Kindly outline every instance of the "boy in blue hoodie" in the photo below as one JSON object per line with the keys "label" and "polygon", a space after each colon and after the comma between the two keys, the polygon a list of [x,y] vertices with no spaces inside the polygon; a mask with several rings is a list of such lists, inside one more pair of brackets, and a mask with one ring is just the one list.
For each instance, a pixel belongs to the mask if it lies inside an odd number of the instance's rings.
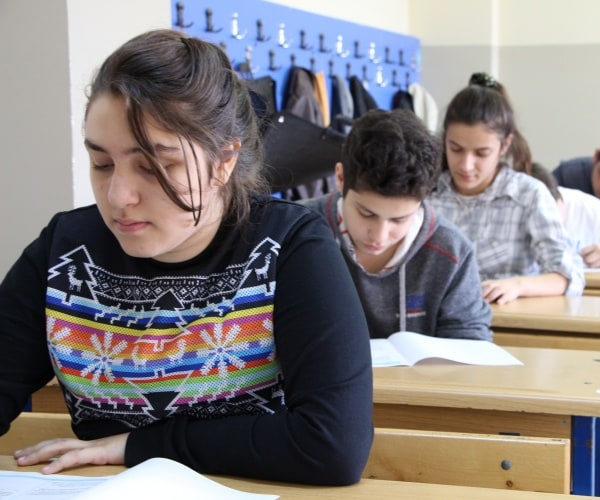
{"label": "boy in blue hoodie", "polygon": [[441,143],[427,129],[423,122],[410,110],[370,110],[354,121],[343,146],[342,161],[334,166],[338,192],[301,202],[324,215],[338,242],[359,294],[368,320],[371,338],[384,338],[397,331],[410,331],[438,337],[491,340],[491,310],[483,298],[478,269],[472,245],[455,226],[435,212],[426,199],[436,184],[440,170]]}

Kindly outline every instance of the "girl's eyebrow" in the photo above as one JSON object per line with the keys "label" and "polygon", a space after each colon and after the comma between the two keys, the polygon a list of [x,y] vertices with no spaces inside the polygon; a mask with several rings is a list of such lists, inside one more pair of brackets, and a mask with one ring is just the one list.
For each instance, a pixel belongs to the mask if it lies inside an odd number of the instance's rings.
{"label": "girl's eyebrow", "polygon": [[[448,141],[452,146],[463,148],[463,146],[457,142],[452,140],[453,139],[448,139]],[[493,148],[490,146],[483,146],[475,148],[475,150],[479,151],[484,150],[489,150]]]}
{"label": "girl's eyebrow", "polygon": [[[181,148],[178,146],[169,146],[161,143],[157,143],[153,145],[156,152],[165,153],[176,153],[181,152]],[[103,153],[107,153],[107,150],[101,146],[91,141],[87,138],[84,139],[84,144],[88,149],[99,152]],[[142,149],[138,146],[135,146],[125,151],[125,154],[132,154],[141,153]]]}

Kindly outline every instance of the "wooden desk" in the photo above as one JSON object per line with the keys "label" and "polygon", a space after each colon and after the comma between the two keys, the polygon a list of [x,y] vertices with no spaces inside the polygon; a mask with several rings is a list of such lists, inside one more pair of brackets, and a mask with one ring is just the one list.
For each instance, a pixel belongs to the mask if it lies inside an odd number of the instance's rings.
{"label": "wooden desk", "polygon": [[[506,490],[498,489],[440,485],[436,484],[416,483],[370,479],[363,479],[358,484],[342,487],[325,487],[287,484],[247,479],[206,475],[211,479],[229,487],[248,492],[279,495],[282,500],[299,498],[363,500],[383,499],[408,500],[420,499],[429,500],[444,498],[444,499],[477,500],[483,499],[494,500],[568,500],[583,499],[587,497],[558,494]],[[90,466],[67,471],[64,473],[87,476],[100,476],[117,474],[125,469],[120,466]],[[17,467],[12,457],[0,456],[0,470],[18,470],[30,472],[40,471],[40,466]]]}
{"label": "wooden desk", "polygon": [[563,296],[521,298],[504,305],[492,304],[492,321],[491,325],[494,332],[494,340],[497,344],[507,346],[548,347],[566,349],[577,349],[600,350],[600,297],[592,296],[569,297]]}
{"label": "wooden desk", "polygon": [[572,470],[573,492],[580,494],[594,494],[596,473],[594,463],[598,446],[594,439],[597,423],[600,414],[600,351],[589,352],[577,350],[507,347],[507,350],[523,362],[524,366],[477,366],[446,363],[424,364],[408,367],[374,368],[374,422],[377,427],[386,427],[498,434],[517,434],[529,436],[571,438],[573,463]]}
{"label": "wooden desk", "polygon": [[54,413],[68,413],[67,407],[65,402],[63,393],[56,378],[55,378],[44,387],[32,394],[31,401],[31,411],[37,412]]}
{"label": "wooden desk", "polygon": [[600,271],[589,271],[585,272],[585,276],[586,284],[583,293],[584,295],[595,296],[600,296]]}

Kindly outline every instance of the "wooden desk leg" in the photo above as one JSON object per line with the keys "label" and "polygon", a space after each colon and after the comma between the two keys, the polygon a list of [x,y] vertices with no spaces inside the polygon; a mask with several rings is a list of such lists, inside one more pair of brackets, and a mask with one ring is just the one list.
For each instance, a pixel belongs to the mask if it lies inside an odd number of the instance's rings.
{"label": "wooden desk leg", "polygon": [[597,469],[596,464],[596,457],[600,457],[599,443],[600,435],[600,421],[595,417],[582,417],[574,416],[572,419],[572,440],[571,444],[572,448],[572,494],[577,495],[582,495],[595,496],[598,490],[596,483],[600,477],[600,473]]}

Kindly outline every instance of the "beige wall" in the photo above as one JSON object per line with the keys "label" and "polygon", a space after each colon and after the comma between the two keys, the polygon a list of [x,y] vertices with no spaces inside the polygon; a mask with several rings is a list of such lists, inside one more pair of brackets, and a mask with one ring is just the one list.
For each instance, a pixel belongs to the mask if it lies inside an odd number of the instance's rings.
{"label": "beige wall", "polygon": [[530,144],[535,160],[553,169],[560,161],[574,156],[591,154],[596,147],[600,147],[600,90],[597,84],[600,79],[600,66],[596,63],[600,55],[600,31],[596,25],[600,15],[600,2],[595,0],[438,0],[411,0],[409,13],[410,34],[420,38],[423,49],[421,82],[433,95],[440,108],[440,121],[447,104],[454,93],[464,86],[472,72],[483,70],[491,72],[505,85],[511,97],[519,125]]}
{"label": "beige wall", "polygon": [[266,0],[269,2],[326,16],[340,19],[397,33],[409,33],[409,23],[408,12],[410,0],[370,0],[366,2],[343,0]]}
{"label": "beige wall", "polygon": [[95,202],[88,179],[88,156],[83,146],[82,135],[82,125],[86,99],[84,91],[98,65],[118,46],[133,36],[148,29],[171,27],[171,19],[170,0],[97,0],[93,1],[67,0],[69,19],[74,21],[68,23],[69,37],[69,44],[71,103],[73,122],[72,134],[73,146],[73,197],[75,206],[81,206]]}
{"label": "beige wall", "polygon": [[171,26],[170,0],[27,0],[0,0],[0,66],[2,70],[0,86],[0,147],[4,177],[0,186],[0,231],[3,236],[0,248],[0,279],[28,242],[37,235],[53,213],[93,202],[88,176],[88,159],[82,144],[82,124],[85,99],[85,87],[97,65],[122,42],[145,29]]}
{"label": "beige wall", "polygon": [[[600,79],[600,68],[596,62],[600,53],[600,30],[596,28],[600,13],[600,2],[593,0],[372,0],[364,3],[345,0],[268,0],[276,3],[420,38],[422,45],[422,83],[437,101],[441,116],[450,97],[464,85],[472,71],[488,70],[506,85],[513,101],[521,128],[530,142],[535,159],[552,168],[560,159],[591,152],[600,142],[600,94],[596,84]],[[0,0],[0,66],[3,70],[0,86],[0,142],[4,176],[0,188],[0,230],[4,237],[0,251],[0,278],[29,241],[36,236],[54,212],[92,202],[87,161],[81,139],[85,86],[97,64],[120,43],[142,30],[171,25],[170,0]]]}
{"label": "beige wall", "polygon": [[25,246],[42,228],[51,213],[73,207],[73,194],[71,186],[71,116],[69,88],[67,10],[64,1],[36,2],[34,16],[30,3],[19,0],[0,0],[0,65],[2,75],[0,81],[0,158],[2,173],[0,184],[0,231],[2,238],[0,249],[0,278]]}

